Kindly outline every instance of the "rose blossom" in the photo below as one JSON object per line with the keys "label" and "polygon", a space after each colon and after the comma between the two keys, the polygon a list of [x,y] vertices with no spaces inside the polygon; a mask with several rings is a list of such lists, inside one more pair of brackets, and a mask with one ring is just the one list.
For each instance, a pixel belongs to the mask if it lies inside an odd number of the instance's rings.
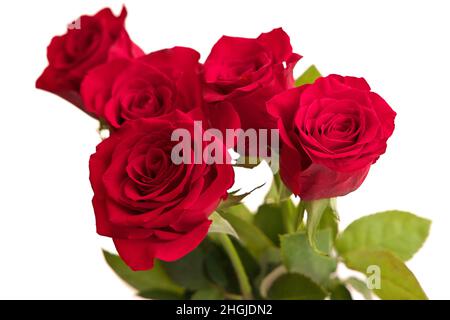
{"label": "rose blossom", "polygon": [[69,29],[66,34],[54,37],[47,49],[48,66],[36,81],[36,88],[51,92],[67,100],[78,107],[84,109],[80,94],[80,85],[83,78],[90,69],[115,58],[130,58],[142,55],[143,51],[131,41],[125,29],[124,24],[127,12],[124,6],[119,17],[115,17],[109,8],[105,8],[93,16],[84,15],[79,18],[73,28]]}
{"label": "rose blossom", "polygon": [[118,59],[102,65],[91,70],[82,82],[81,91],[86,110],[97,117],[104,119],[113,128],[118,128],[126,121],[140,118],[161,116],[177,109],[187,112],[202,106],[201,77],[200,79],[201,65],[198,61],[200,56],[194,49],[180,47],[174,48],[157,51],[135,59]]}
{"label": "rose blossom", "polygon": [[[113,132],[111,136],[98,145],[96,153],[90,157],[90,179],[94,191],[93,204],[96,218],[97,232],[102,235],[112,237],[119,254],[126,263],[134,270],[144,270],[152,267],[154,258],[171,261],[181,258],[195,248],[205,238],[211,222],[207,219],[222,199],[227,196],[227,191],[234,183],[234,173],[231,164],[193,164],[183,163],[176,165],[171,160],[171,152],[176,142],[171,141],[172,132],[176,129],[185,128],[193,136],[194,124],[192,118],[179,111],[156,118],[146,118],[126,122],[119,130]],[[222,144],[224,155],[226,150]]]}
{"label": "rose blossom", "polygon": [[313,84],[288,90],[276,96],[268,102],[268,111],[277,118],[281,141],[280,166],[280,174],[283,181],[295,194],[306,200],[310,200],[340,196],[355,190],[362,184],[372,164],[385,152],[387,139],[393,134],[395,113],[380,95],[373,93],[364,78],[347,77],[331,75],[317,79]]}
{"label": "rose blossom", "polygon": [[271,97],[293,86],[294,82],[292,71],[296,63],[302,56],[293,53],[288,35],[280,28],[267,33],[262,33],[258,38],[254,39],[224,36],[214,45],[204,64],[205,98],[206,103],[204,111],[212,126],[223,130],[229,128],[257,129],[262,128],[276,128],[276,121],[267,113],[266,103]]}

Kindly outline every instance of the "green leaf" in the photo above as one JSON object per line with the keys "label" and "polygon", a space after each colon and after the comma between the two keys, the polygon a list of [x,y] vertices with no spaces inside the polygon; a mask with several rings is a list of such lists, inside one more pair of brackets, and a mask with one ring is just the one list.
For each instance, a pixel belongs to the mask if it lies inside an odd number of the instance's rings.
{"label": "green leaf", "polygon": [[318,199],[320,200],[303,201],[307,212],[307,222],[306,229],[309,243],[313,249],[317,252],[321,254],[326,254],[328,253],[321,252],[317,246],[316,239],[316,234],[319,229],[320,224],[323,216],[325,212],[326,212],[328,208],[332,208],[332,212],[335,212],[334,208],[335,204],[333,199]]}
{"label": "green leaf", "polygon": [[224,296],[222,292],[218,289],[213,287],[209,288],[203,289],[197,291],[192,295],[191,300],[223,300]]}
{"label": "green leaf", "polygon": [[221,202],[218,207],[217,210],[218,211],[224,210],[230,207],[232,207],[240,204],[243,199],[249,195],[254,191],[265,185],[263,184],[259,186],[258,186],[251,190],[247,192],[240,194],[236,194],[242,191],[239,189],[229,193],[226,200]]}
{"label": "green leaf", "polygon": [[334,242],[338,234],[338,222],[336,213],[331,207],[327,207],[324,212],[322,216],[321,220],[319,224],[318,229],[319,230],[329,229],[331,231],[332,237],[333,242]]}
{"label": "green leaf", "polygon": [[279,202],[279,198],[280,198],[277,185],[275,181],[275,176],[274,179],[268,192],[265,197],[264,202],[264,203],[269,204],[271,204]]}
{"label": "green leaf", "polygon": [[392,252],[404,261],[409,260],[420,248],[428,236],[431,222],[427,219],[421,218],[410,213],[401,211],[387,211],[363,217],[350,224],[339,237],[336,244],[337,249],[342,256],[348,252],[361,249],[386,250]]}
{"label": "green leaf", "polygon": [[350,292],[345,285],[342,284],[338,284],[332,289],[330,297],[331,300],[352,300],[352,296]]}
{"label": "green leaf", "polygon": [[236,231],[238,235],[240,240],[256,258],[259,258],[265,251],[274,246],[271,240],[258,228],[253,224],[242,218],[237,213],[232,211],[226,210],[227,211],[221,212],[223,217],[228,220],[228,221]]}
{"label": "green leaf", "polygon": [[222,217],[218,212],[214,212],[210,217],[212,221],[212,223],[209,230],[209,233],[223,233],[228,234],[237,238],[239,237],[234,229],[227,220]]}
{"label": "green leaf", "polygon": [[268,292],[268,296],[270,299],[281,300],[321,300],[325,298],[326,294],[324,290],[309,279],[299,274],[283,274],[274,281]]}
{"label": "green leaf", "polygon": [[272,183],[268,193],[267,194],[265,198],[264,203],[279,203],[282,201],[289,199],[292,194],[292,193],[284,184],[281,179],[281,177],[278,173],[274,175]]}
{"label": "green leaf", "polygon": [[299,231],[304,231],[305,229],[304,220],[303,222],[306,208],[305,210],[305,205],[304,201],[300,201],[296,209],[297,212],[296,217],[297,215],[296,230]]}
{"label": "green leaf", "polygon": [[299,214],[299,212],[294,204],[290,198],[281,201],[280,206],[281,204],[282,213],[281,211],[283,220],[285,233],[294,233],[296,230],[298,222]]}
{"label": "green leaf", "polygon": [[204,264],[206,255],[202,245],[201,245],[182,258],[178,260],[170,262],[161,262],[167,273],[174,282],[185,288],[192,290],[197,290],[210,287],[210,285],[204,269]]}
{"label": "green leaf", "polygon": [[289,200],[292,194],[292,193],[280,180],[279,191],[279,195],[280,201],[282,201]]}
{"label": "green leaf", "polygon": [[171,291],[162,290],[154,289],[155,290],[151,290],[143,291],[138,293],[139,296],[147,299],[158,300],[180,300],[184,299],[184,296]]}
{"label": "green leaf", "polygon": [[226,209],[221,211],[222,212],[220,213],[225,212],[225,214],[231,214],[240,218],[244,220],[249,223],[253,223],[255,215],[243,204],[238,204],[238,205],[227,208]]}
{"label": "green leaf", "polygon": [[156,260],[155,261],[153,269],[145,271],[133,271],[125,264],[119,256],[103,250],[103,254],[107,263],[119,277],[131,286],[141,292],[152,290],[157,290],[169,292],[180,296],[184,293],[184,289],[172,281],[163,268],[160,261]]}
{"label": "green leaf", "polygon": [[257,212],[254,218],[254,223],[271,241],[277,245],[279,245],[279,235],[284,234],[284,227],[283,222],[282,211],[280,206],[275,204],[264,204],[259,207]]}
{"label": "green leaf", "polygon": [[[319,254],[313,250],[308,241],[306,233],[297,233],[295,234],[285,235],[281,236],[281,250],[283,263],[291,273],[299,273],[311,279],[315,282],[321,285],[325,285],[329,279],[331,274],[336,270],[337,265],[336,260],[330,257]],[[318,248],[321,252],[330,253],[332,248],[331,231],[329,230],[322,230],[317,233],[317,244]]]}
{"label": "green leaf", "polygon": [[[229,291],[238,292],[239,287],[230,261],[225,253],[222,248],[212,243],[211,248],[207,253],[205,260],[205,267],[206,273],[210,281],[223,288],[225,288]],[[231,286],[234,289],[230,289]]]}
{"label": "green leaf", "polygon": [[316,69],[315,65],[311,65],[295,82],[295,86],[298,87],[305,84],[310,84],[314,83],[317,78],[321,77],[321,75],[317,68]]}
{"label": "green leaf", "polygon": [[[344,257],[344,261],[348,268],[364,273],[368,276],[368,284],[373,280],[377,283],[377,278],[379,275],[379,286],[372,289],[382,300],[425,300],[427,297],[414,275],[406,266],[402,261],[393,254],[387,251],[367,250],[359,250],[348,252]],[[379,274],[375,271],[379,269]]]}
{"label": "green leaf", "polygon": [[362,295],[366,300],[371,300],[372,298],[372,292],[368,287],[366,282],[359,279],[355,277],[351,277],[344,281],[347,284]]}

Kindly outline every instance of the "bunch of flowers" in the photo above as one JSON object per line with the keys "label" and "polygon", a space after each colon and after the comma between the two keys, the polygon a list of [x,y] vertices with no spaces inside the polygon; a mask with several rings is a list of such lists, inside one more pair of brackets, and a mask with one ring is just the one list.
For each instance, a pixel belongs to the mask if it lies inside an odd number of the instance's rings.
{"label": "bunch of flowers", "polygon": [[[110,132],[90,158],[90,180],[94,192],[93,203],[98,234],[112,238],[119,255],[104,252],[107,262],[121,278],[138,290],[141,297],[156,299],[351,299],[355,289],[368,298],[374,293],[383,299],[426,299],[425,294],[415,277],[405,264],[422,245],[428,234],[430,222],[405,211],[388,211],[367,216],[353,222],[344,231],[339,231],[336,198],[354,191],[363,183],[371,167],[386,150],[387,141],[394,131],[395,113],[384,99],[372,90],[364,78],[332,74],[323,77],[313,65],[294,81],[293,69],[302,56],[293,52],[288,35],[279,27],[254,39],[224,36],[217,41],[204,63],[199,62],[200,54],[192,48],[175,47],[146,54],[130,38],[124,26],[127,13],[124,7],[118,18],[107,8],[92,16],[82,16],[70,24],[66,34],[54,37],[48,47],[48,66],[36,82],[36,87],[60,96],[99,121],[101,130]],[[234,166],[250,168],[268,161],[274,175],[272,186],[257,212],[251,212],[241,201],[251,192],[229,191],[234,183]],[[367,276],[365,281],[357,277],[341,279],[336,271],[340,263]],[[236,161],[231,148],[241,156]]]}

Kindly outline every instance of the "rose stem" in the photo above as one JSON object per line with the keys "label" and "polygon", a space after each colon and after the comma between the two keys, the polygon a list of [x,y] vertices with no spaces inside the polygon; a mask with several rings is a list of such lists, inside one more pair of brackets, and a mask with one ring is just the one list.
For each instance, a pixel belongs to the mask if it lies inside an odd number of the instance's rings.
{"label": "rose stem", "polygon": [[225,250],[231,261],[237,277],[243,298],[247,300],[252,298],[252,289],[244,267],[236,250],[231,240],[227,234],[222,233],[219,236],[221,242]]}

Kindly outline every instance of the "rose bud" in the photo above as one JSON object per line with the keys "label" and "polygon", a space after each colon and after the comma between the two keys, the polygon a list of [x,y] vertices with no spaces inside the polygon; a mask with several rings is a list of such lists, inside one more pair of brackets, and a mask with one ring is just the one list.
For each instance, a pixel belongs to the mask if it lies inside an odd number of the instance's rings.
{"label": "rose bud", "polygon": [[104,119],[109,126],[116,129],[129,120],[150,117],[154,117],[170,113],[176,110],[187,112],[200,107],[202,103],[201,78],[200,79],[201,65],[198,61],[200,54],[191,48],[175,47],[174,48],[161,50],[135,59],[118,59],[92,69],[85,78],[81,86],[81,92],[86,110],[97,117]]}
{"label": "rose bud", "polygon": [[[90,157],[90,180],[94,192],[93,203],[96,219],[97,231],[100,235],[112,237],[119,254],[126,264],[134,270],[143,270],[152,268],[154,258],[169,261],[179,259],[197,247],[207,234],[211,222],[207,218],[214,211],[221,200],[227,196],[227,191],[234,183],[234,174],[232,166],[227,160],[224,164],[189,161],[175,164],[171,155],[174,148],[178,143],[172,140],[172,135],[175,129],[187,130],[191,136],[195,136],[194,129],[194,122],[189,116],[179,111],[156,118],[146,118],[128,121],[109,137],[98,145],[96,153]],[[185,151],[183,156],[194,153],[196,143],[201,143],[204,147],[206,142],[189,140],[188,145],[194,147]],[[221,143],[221,152],[226,153],[226,147]]]}
{"label": "rose bud", "polygon": [[125,29],[124,24],[127,12],[124,6],[119,17],[114,16],[109,8],[105,8],[93,16],[83,15],[70,26],[66,34],[54,37],[47,49],[48,65],[36,82],[36,88],[51,92],[65,99],[83,110],[84,109],[80,93],[80,85],[83,78],[89,70],[112,59],[119,58],[130,58],[143,55],[142,50],[131,41]]}
{"label": "rose bud", "polygon": [[283,181],[294,193],[306,201],[345,195],[355,190],[362,184],[370,168],[385,151],[387,139],[392,135],[394,128],[394,121],[396,114],[379,94],[373,93],[364,78],[346,77],[335,75],[318,78],[313,84],[288,90],[276,96],[268,102],[268,110],[278,121],[281,142],[280,161],[280,174]]}

